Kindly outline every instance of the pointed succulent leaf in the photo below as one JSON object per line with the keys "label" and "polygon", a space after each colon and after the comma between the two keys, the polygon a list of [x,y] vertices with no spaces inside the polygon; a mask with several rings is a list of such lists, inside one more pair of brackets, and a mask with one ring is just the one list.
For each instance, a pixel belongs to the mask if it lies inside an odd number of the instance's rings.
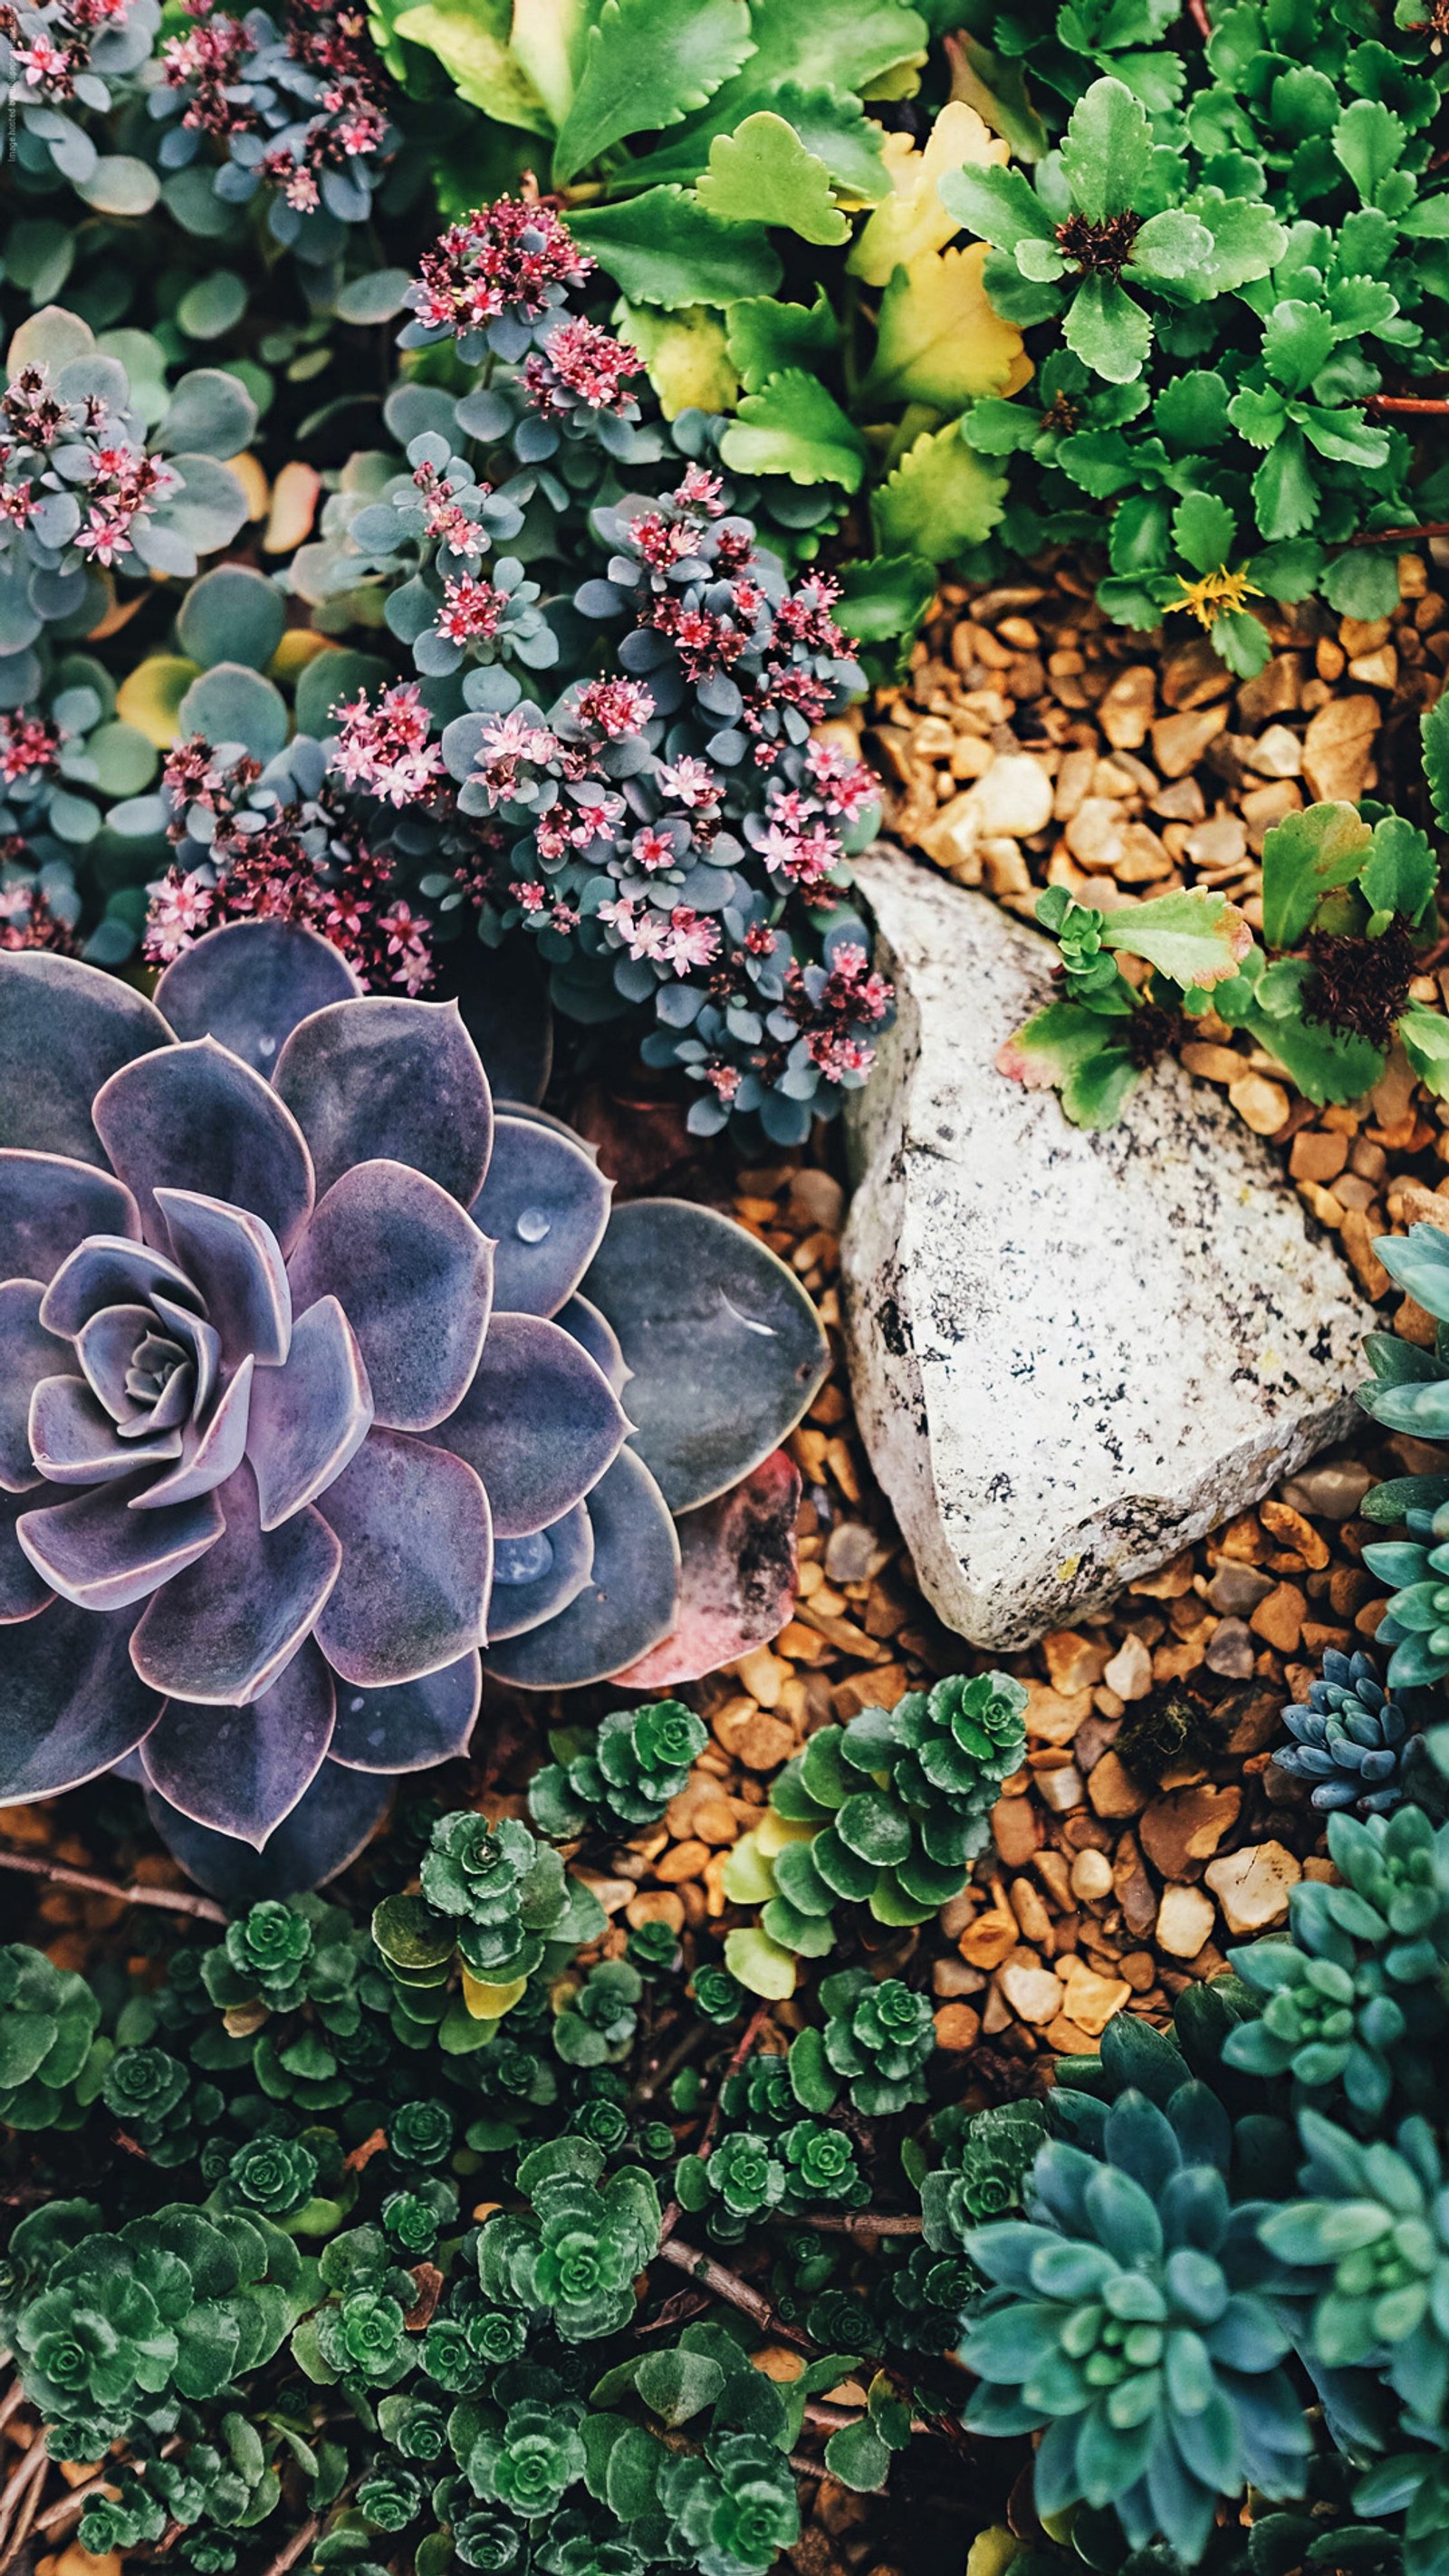
{"label": "pointed succulent leaf", "polygon": [[633,1376],[629,1389],[630,1412],[638,1427],[631,1442],[658,1480],[671,1509],[686,1512],[726,1491],[757,1466],[800,1419],[823,1378],[829,1355],[815,1311],[791,1273],[743,1230],[708,1210],[677,1200],[639,1201],[615,1212],[584,1286],[614,1328]]}
{"label": "pointed succulent leaf", "polygon": [[475,1048],[453,1004],[430,1004],[371,995],[318,1010],[292,1029],[275,1068],[275,1089],[296,1118],[313,1158],[319,1197],[353,1165],[381,1158],[408,1165],[426,1175],[467,1207],[475,1198],[488,1166],[493,1129],[491,1097]]}
{"label": "pointed succulent leaf", "polygon": [[39,950],[0,954],[0,1145],[70,1157],[89,1165],[103,1165],[104,1158],[91,1113],[93,1099],[108,1078],[154,1050],[170,1048],[173,1034],[157,1009],[131,988],[89,966]]}
{"label": "pointed succulent leaf", "polygon": [[333,1003],[356,997],[363,988],[337,947],[304,925],[271,919],[234,921],[199,938],[167,967],[157,987],[157,1005],[182,1041],[211,1036],[263,1076],[272,1076],[284,1043],[299,1022]]}
{"label": "pointed succulent leaf", "polygon": [[320,1769],[333,1732],[334,1680],[319,1651],[309,1643],[296,1654],[270,1688],[244,1707],[170,1698],[142,1746],[142,1762],[148,1784],[190,1821],[240,1839],[260,1852],[283,1819],[298,1805]]}

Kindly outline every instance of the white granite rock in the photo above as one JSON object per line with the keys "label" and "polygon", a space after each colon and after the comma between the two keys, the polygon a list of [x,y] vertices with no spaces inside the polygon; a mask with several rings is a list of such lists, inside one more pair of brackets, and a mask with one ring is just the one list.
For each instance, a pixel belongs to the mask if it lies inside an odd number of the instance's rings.
{"label": "white granite rock", "polygon": [[842,1247],[851,1365],[860,1428],[927,1595],[946,1625],[983,1646],[1017,1648],[1103,1600],[1260,1496],[1360,1420],[1350,1392],[1365,1376],[1360,1343],[1375,1319],[1331,1243],[1313,1233],[1273,1151],[1244,1128],[1220,1093],[1166,1060],[1136,1089],[1116,1127],[1098,1134],[1071,1127],[1052,1091],[1029,1092],[995,1071],[997,1048],[1047,996],[1055,946],[990,902],[882,846],[856,865],[897,993],[897,1015],[869,1084],[850,1101],[849,1140],[856,1188]]}

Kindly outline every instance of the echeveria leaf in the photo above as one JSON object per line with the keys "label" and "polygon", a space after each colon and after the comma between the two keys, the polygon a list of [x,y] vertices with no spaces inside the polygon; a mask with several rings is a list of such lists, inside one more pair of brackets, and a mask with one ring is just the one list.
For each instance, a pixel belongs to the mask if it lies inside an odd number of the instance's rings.
{"label": "echeveria leaf", "polygon": [[304,925],[271,918],[228,923],[194,941],[165,971],[157,987],[157,1005],[181,1040],[212,1037],[260,1073],[271,1074],[285,1040],[300,1021],[332,1002],[358,996],[361,984],[337,948]]}
{"label": "echeveria leaf", "polygon": [[341,1476],[327,1488],[325,1517],[344,1547],[342,1570],[316,1628],[317,1640],[337,1673],[366,1690],[419,1679],[455,1662],[481,1643],[491,1569],[491,1534],[484,1489],[470,1468],[448,1453],[407,1435],[373,1429]]}
{"label": "echeveria leaf", "polygon": [[146,1801],[152,1820],[191,1878],[237,1913],[263,1898],[282,1897],[319,1886],[345,1868],[372,1835],[388,1804],[389,1784],[325,1761],[302,1800],[273,1832],[261,1854],[237,1838],[195,1823],[149,1787]]}
{"label": "echeveria leaf", "polygon": [[0,1145],[64,1156],[94,1166],[105,1162],[90,1111],[95,1095],[113,1074],[148,1052],[169,1047],[172,1033],[157,1008],[130,987],[88,966],[41,951],[0,953]]}
{"label": "echeveria leaf", "polygon": [[625,1360],[634,1373],[628,1389],[628,1409],[638,1427],[631,1443],[653,1471],[673,1511],[688,1511],[724,1492],[759,1465],[798,1422],[822,1379],[828,1355],[818,1318],[794,1276],[750,1235],[711,1211],[676,1199],[633,1202],[615,1212],[583,1286],[617,1333]]}
{"label": "echeveria leaf", "polygon": [[585,1506],[593,1537],[593,1558],[587,1580],[565,1609],[527,1631],[485,1646],[484,1671],[528,1689],[570,1688],[605,1679],[650,1650],[674,1625],[680,1553],[674,1524],[658,1485],[632,1449],[626,1446],[591,1492]]}
{"label": "echeveria leaf", "polygon": [[614,1678],[627,1689],[654,1694],[703,1677],[777,1635],[790,1616],[795,1602],[795,1529],[800,1493],[799,1471],[783,1450],[775,1452],[728,1494],[683,1518],[679,1525],[681,1557],[675,1627],[661,1643]]}
{"label": "echeveria leaf", "polygon": [[118,1762],[139,1743],[158,1712],[159,1702],[134,1671],[128,1652],[134,1613],[101,1618],[63,1602],[53,1602],[38,1615],[0,1626],[0,1798],[17,1802],[48,1796],[79,1784]]}
{"label": "echeveria leaf", "polygon": [[320,1769],[334,1730],[334,1678],[314,1646],[307,1644],[265,1694],[250,1705],[223,1707],[171,1698],[141,1748],[146,1781],[192,1822],[235,1836],[260,1852],[277,1825],[297,1806]]}
{"label": "echeveria leaf", "polygon": [[475,1198],[489,1164],[493,1141],[492,1098],[475,1048],[453,1003],[431,1004],[374,994],[315,1011],[292,1029],[275,1067],[275,1087],[308,1141],[320,1194],[357,1163],[382,1157],[424,1173],[465,1207]]}

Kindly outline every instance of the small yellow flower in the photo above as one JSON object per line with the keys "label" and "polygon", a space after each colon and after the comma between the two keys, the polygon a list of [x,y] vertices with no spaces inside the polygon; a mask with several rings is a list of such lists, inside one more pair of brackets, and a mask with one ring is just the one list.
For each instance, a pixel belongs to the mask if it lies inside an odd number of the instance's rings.
{"label": "small yellow flower", "polygon": [[1181,597],[1168,603],[1170,611],[1183,611],[1193,616],[1204,629],[1210,630],[1220,616],[1243,609],[1247,597],[1261,597],[1262,592],[1248,581],[1245,567],[1235,571],[1223,564],[1191,584],[1178,575]]}

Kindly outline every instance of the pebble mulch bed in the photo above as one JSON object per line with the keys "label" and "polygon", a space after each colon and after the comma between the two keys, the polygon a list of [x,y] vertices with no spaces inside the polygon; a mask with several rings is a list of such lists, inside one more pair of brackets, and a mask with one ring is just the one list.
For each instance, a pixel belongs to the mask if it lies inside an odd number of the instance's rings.
{"label": "pebble mulch bed", "polygon": [[[935,1924],[878,1934],[879,1968],[931,1985],[939,2046],[959,2063],[958,2098],[980,2104],[1039,2088],[1055,2058],[1090,2050],[1119,2010],[1165,2021],[1184,1984],[1222,1970],[1233,1942],[1282,1924],[1297,1880],[1328,1875],[1318,1815],[1272,1757],[1285,1701],[1305,1696],[1324,1648],[1370,1646],[1384,1603],[1360,1556],[1371,1531],[1358,1509],[1373,1479],[1436,1465],[1438,1454],[1365,1427],[1363,1440],[1315,1465],[1105,1608],[1006,1662],[1029,1686],[1029,1758],[994,1811],[992,1845]],[[1280,814],[1313,797],[1390,789],[1410,811],[1417,715],[1449,668],[1449,603],[1418,558],[1404,559],[1397,616],[1371,628],[1275,629],[1273,662],[1259,679],[1236,687],[1196,642],[1147,663],[1141,642],[1103,624],[1071,573],[974,597],[948,592],[904,685],[877,701],[866,742],[890,783],[889,829],[928,861],[1028,916],[1038,887],[1055,881],[1104,906],[1191,882],[1220,886],[1253,914],[1263,833]],[[723,1205],[791,1264],[819,1305],[835,1364],[790,1447],[803,1475],[799,1602],[783,1633],[691,1691],[712,1738],[660,1827],[617,1847],[596,1886],[610,1920],[602,1951],[621,1952],[631,1927],[664,1920],[681,1935],[686,1965],[710,1955],[733,1920],[721,1881],[728,1848],[758,1817],[774,1774],[814,1730],[943,1673],[992,1661],[948,1634],[930,1613],[855,1435],[836,1289],[844,1194],[831,1153],[734,1173],[692,1154],[671,1103],[600,1094],[573,1107],[623,1187],[680,1187]],[[1395,1065],[1368,1103],[1313,1112],[1240,1037],[1209,1027],[1186,1052],[1193,1071],[1221,1084],[1250,1127],[1277,1140],[1314,1219],[1335,1231],[1368,1294],[1389,1298],[1396,1329],[1422,1340],[1429,1320],[1390,1290],[1370,1238],[1426,1215],[1449,1228],[1449,1107],[1429,1101]],[[108,1895],[9,1877],[0,1882],[13,1931],[39,1940],[59,1966],[89,1966],[138,1920]],[[579,1713],[492,1693],[480,1760],[456,1788],[492,1813],[517,1812],[548,1721]],[[794,2558],[797,2576],[892,2576],[865,2502],[824,2479]],[[0,1811],[0,1840],[49,1866],[96,1869],[70,1801]],[[136,1880],[190,1902],[167,1855],[131,1858]],[[74,2545],[40,2559],[36,2576],[98,2576]],[[1415,988],[1449,1007],[1449,964]],[[782,2035],[803,2016],[790,2002],[772,2011]],[[165,1915],[147,1915],[149,1939],[165,1938]]]}
{"label": "pebble mulch bed", "polygon": [[[1417,719],[1440,694],[1449,665],[1449,567],[1410,553],[1399,559],[1401,602],[1390,619],[1339,619],[1314,601],[1269,628],[1273,657],[1256,678],[1236,684],[1199,635],[1148,659],[1144,639],[1107,624],[1070,566],[1028,584],[973,593],[947,585],[902,686],[879,692],[863,742],[887,782],[886,829],[925,859],[1029,919],[1041,887],[1062,884],[1079,900],[1107,911],[1189,885],[1220,890],[1261,926],[1261,849],[1270,826],[1308,802],[1378,795],[1425,823]],[[1449,1103],[1430,1099],[1397,1053],[1368,1101],[1316,1110],[1296,1094],[1273,1060],[1208,1013],[1180,1052],[1191,1072],[1223,1088],[1247,1126],[1284,1147],[1290,1173],[1315,1220],[1335,1233],[1365,1292],[1378,1301],[1393,1294],[1371,1239],[1423,1218],[1449,1227]],[[1419,974],[1414,999],[1449,1008],[1449,961]],[[1431,1321],[1406,1300],[1397,1327],[1413,1340],[1432,1340]]]}

